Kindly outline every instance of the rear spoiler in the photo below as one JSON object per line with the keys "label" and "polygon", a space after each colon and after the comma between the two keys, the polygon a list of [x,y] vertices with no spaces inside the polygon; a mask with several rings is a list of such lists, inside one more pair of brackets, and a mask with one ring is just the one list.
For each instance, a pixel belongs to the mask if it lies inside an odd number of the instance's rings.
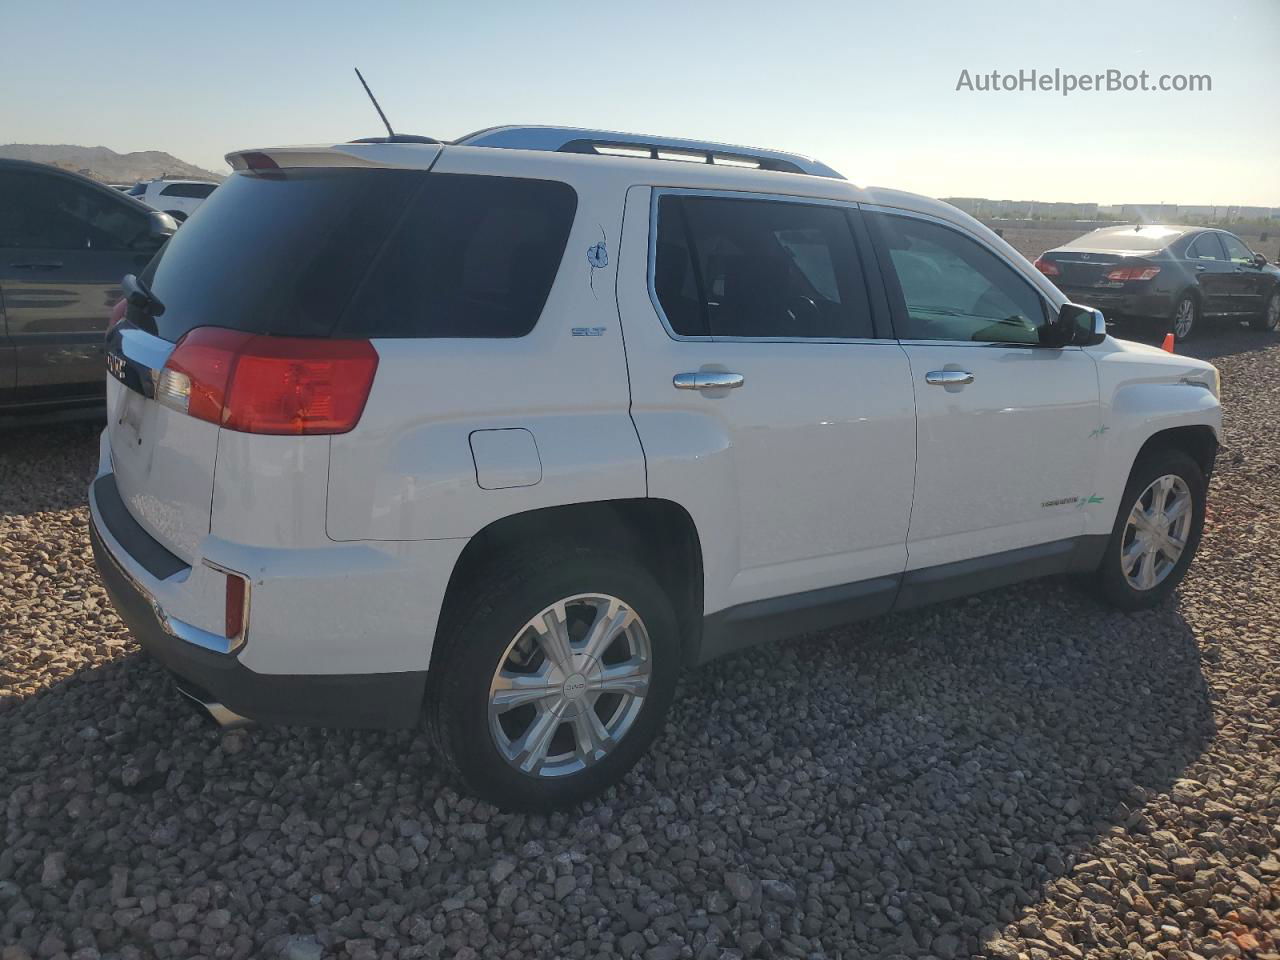
{"label": "rear spoiler", "polygon": [[227,163],[236,171],[302,168],[391,168],[430,169],[442,150],[441,144],[416,142],[366,143],[353,142],[333,145],[314,145],[271,147],[231,152],[225,156]]}

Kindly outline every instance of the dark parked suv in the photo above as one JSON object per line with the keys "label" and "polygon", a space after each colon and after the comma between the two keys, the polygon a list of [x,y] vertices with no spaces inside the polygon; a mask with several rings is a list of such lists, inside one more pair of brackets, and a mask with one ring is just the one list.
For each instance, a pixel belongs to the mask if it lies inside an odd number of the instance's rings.
{"label": "dark parked suv", "polygon": [[1071,300],[1102,310],[1109,318],[1156,320],[1182,341],[1209,319],[1249,320],[1255,329],[1275,331],[1280,324],[1280,270],[1234,235],[1223,230],[1171,225],[1125,225],[1098,229],[1043,254],[1034,264]]}
{"label": "dark parked suv", "polygon": [[104,402],[104,336],[113,307],[121,296],[121,278],[140,271],[177,226],[172,218],[91,179],[39,163],[0,159],[0,419],[96,406]]}

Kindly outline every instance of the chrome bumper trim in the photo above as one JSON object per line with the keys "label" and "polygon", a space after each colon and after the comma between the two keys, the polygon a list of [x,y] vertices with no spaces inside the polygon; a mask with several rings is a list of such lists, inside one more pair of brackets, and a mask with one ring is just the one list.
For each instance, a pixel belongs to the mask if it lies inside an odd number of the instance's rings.
{"label": "chrome bumper trim", "polygon": [[111,545],[114,541],[98,522],[97,507],[90,489],[90,520],[105,548],[104,552],[114,567],[150,605],[158,622],[167,634],[182,641],[222,655],[233,655],[243,644],[244,637],[229,638],[207,631],[167,614],[151,592],[117,560]]}

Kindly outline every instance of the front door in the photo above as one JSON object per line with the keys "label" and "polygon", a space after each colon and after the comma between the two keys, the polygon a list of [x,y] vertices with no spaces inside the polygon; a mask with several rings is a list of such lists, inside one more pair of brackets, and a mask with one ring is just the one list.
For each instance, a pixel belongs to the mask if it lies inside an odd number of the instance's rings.
{"label": "front door", "polygon": [[1093,359],[1079,347],[1051,348],[1039,345],[1038,330],[1048,317],[1048,303],[1030,281],[984,243],[954,227],[929,218],[883,213],[874,214],[891,299],[895,301],[894,325],[908,356],[917,409],[917,463],[914,502],[907,545],[909,571],[1068,540],[1083,533],[1086,510],[1098,504],[1092,482],[1100,429],[1097,375]]}
{"label": "front door", "polygon": [[1222,233],[1221,237],[1231,268],[1230,278],[1232,301],[1232,311],[1238,315],[1258,315],[1264,306],[1264,290],[1269,289],[1269,278],[1254,261],[1254,254],[1243,242],[1232,234]]}
{"label": "front door", "polygon": [[120,278],[145,266],[153,252],[134,245],[147,243],[148,222],[145,214],[107,191],[54,172],[6,170],[0,177],[0,205],[9,209],[0,226],[0,288],[3,292],[8,336],[16,368],[15,399],[34,402],[102,394],[104,383],[103,338],[112,308],[120,296]]}
{"label": "front door", "polygon": [[854,583],[888,607],[905,563],[915,452],[914,403],[906,355],[896,341],[877,334],[855,238],[858,212],[850,206],[816,200],[635,187],[628,194],[618,295],[626,341],[634,420],[646,455],[649,497],[670,499],[688,508],[701,538],[707,614],[770,598]]}

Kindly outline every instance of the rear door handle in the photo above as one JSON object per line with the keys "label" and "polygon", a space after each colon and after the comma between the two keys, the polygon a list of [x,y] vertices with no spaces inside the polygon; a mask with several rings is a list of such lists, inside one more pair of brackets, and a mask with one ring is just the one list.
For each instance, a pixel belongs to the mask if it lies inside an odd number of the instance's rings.
{"label": "rear door handle", "polygon": [[24,262],[10,263],[10,267],[16,269],[47,270],[59,269],[63,266],[63,262]]}
{"label": "rear door handle", "polygon": [[949,386],[971,384],[974,380],[974,376],[971,372],[960,370],[939,370],[926,373],[925,378],[927,384]]}
{"label": "rear door handle", "polygon": [[730,389],[741,387],[745,381],[744,375],[737,373],[714,371],[691,372],[679,373],[673,376],[673,384],[676,389],[687,390],[697,390]]}

